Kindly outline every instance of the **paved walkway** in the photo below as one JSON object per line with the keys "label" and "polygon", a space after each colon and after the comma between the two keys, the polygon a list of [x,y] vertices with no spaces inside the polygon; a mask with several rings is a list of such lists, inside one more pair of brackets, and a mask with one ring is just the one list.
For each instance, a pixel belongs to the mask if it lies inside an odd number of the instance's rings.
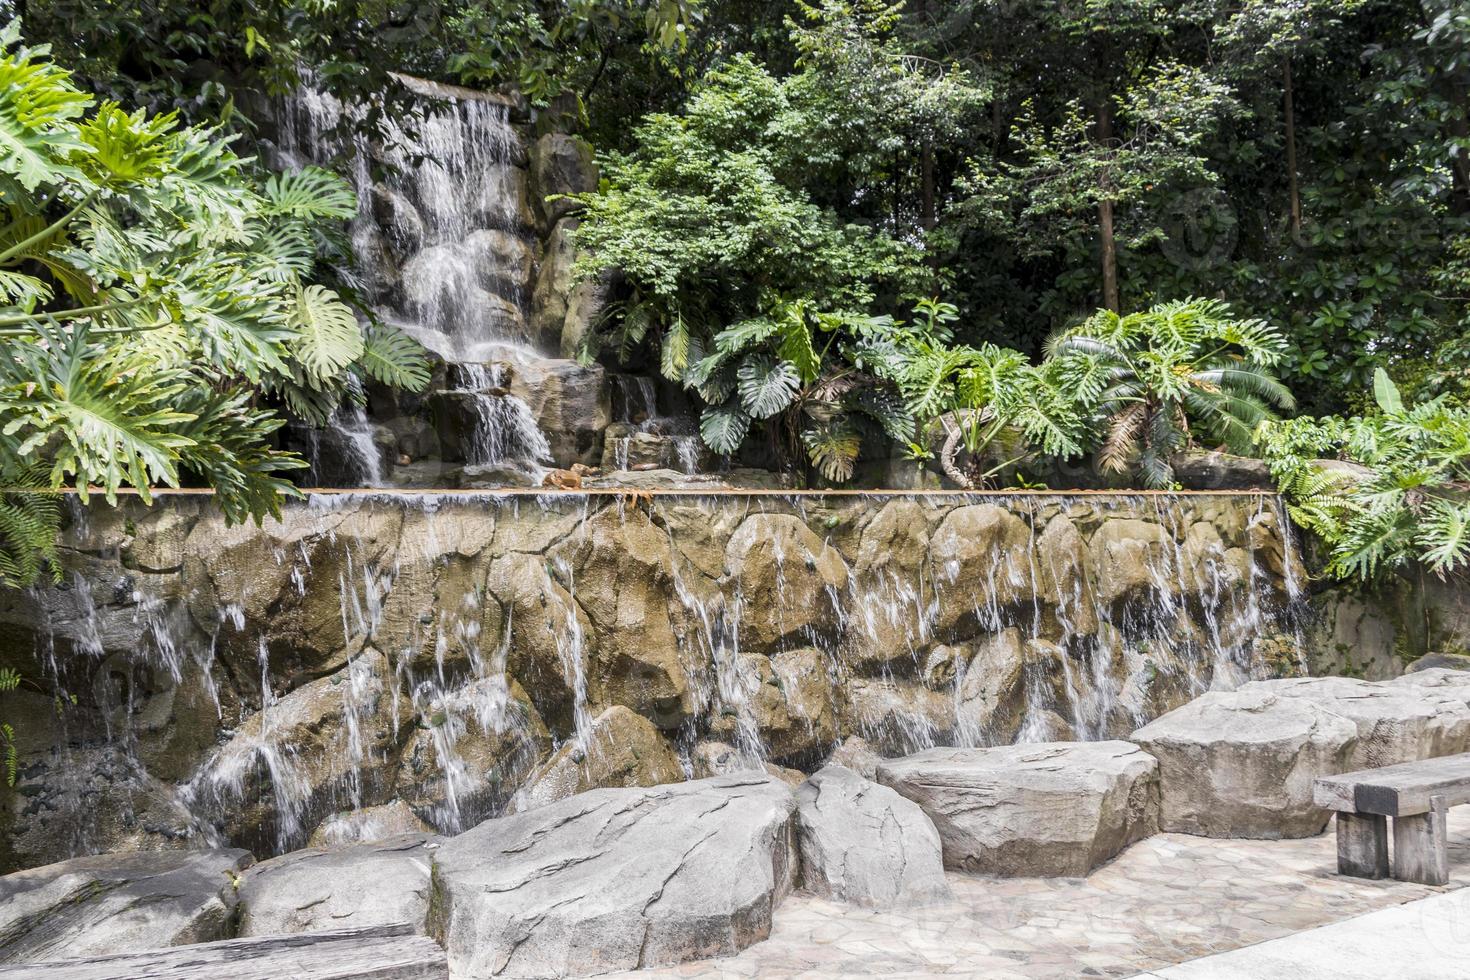
{"label": "paved walkway", "polygon": [[[1244,959],[1243,973],[1171,972],[1168,967],[1208,955],[1249,946],[1470,885],[1470,806],[1449,811],[1451,882],[1446,888],[1337,877],[1333,835],[1298,841],[1213,840],[1165,833],[1141,842],[1086,879],[996,879],[950,875],[957,901],[948,905],[902,913],[866,911],[797,894],[780,906],[771,938],[734,957],[624,975],[631,980],[658,978],[831,978],[852,976],[1014,978],[1134,977],[1140,974],[1183,980],[1238,976],[1266,980],[1277,975],[1306,980],[1313,975],[1295,970],[1276,975]],[[1375,976],[1439,977],[1392,968]],[[1470,924],[1470,891],[1462,904],[1445,909],[1463,909]],[[1470,977],[1470,958],[1453,976]]]}
{"label": "paved walkway", "polygon": [[1138,976],[1135,980],[1263,980],[1280,977],[1295,980],[1382,980],[1401,977],[1416,980],[1464,980],[1470,972],[1470,891],[1454,891],[1360,916],[1352,919],[1226,953],[1218,954]]}

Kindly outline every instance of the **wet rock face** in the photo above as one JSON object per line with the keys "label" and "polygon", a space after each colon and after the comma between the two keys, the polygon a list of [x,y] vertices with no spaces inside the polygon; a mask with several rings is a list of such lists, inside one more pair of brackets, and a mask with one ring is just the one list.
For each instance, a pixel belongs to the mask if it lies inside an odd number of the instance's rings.
{"label": "wet rock face", "polygon": [[238,935],[244,937],[291,934],[408,923],[423,929],[430,902],[432,856],[442,840],[430,834],[408,833],[369,843],[299,850],[254,865],[243,875],[238,890],[240,913]]}
{"label": "wet rock face", "polygon": [[990,749],[934,749],[879,764],[877,780],[918,804],[933,821],[943,842],[944,866],[957,870],[1000,875],[1041,876],[1083,876],[1131,844],[1158,831],[1158,763],[1136,746],[1125,742],[1021,744]]}
{"label": "wet rock face", "polygon": [[542,766],[532,773],[511,804],[512,811],[522,811],[549,804],[595,788],[652,786],[681,781],[684,774],[677,756],[651,723],[628,708],[615,706],[592,720],[586,739],[576,738],[566,743]]}
{"label": "wet rock face", "polygon": [[944,878],[939,836],[929,818],[916,804],[842,766],[830,765],[817,772],[797,789],[797,823],[803,886],[822,896],[874,908],[896,908],[938,904],[953,897]]}
{"label": "wet rock face", "polygon": [[1276,839],[1312,836],[1323,831],[1331,814],[1312,805],[1311,783],[1317,777],[1351,770],[1359,739],[1357,723],[1306,697],[1287,697],[1262,689],[1234,692],[1211,692],[1137,730],[1132,737],[1158,760],[1162,798],[1161,829],[1204,836]]}
{"label": "wet rock face", "polygon": [[434,856],[435,897],[430,931],[447,946],[452,972],[459,977],[565,977],[669,964],[731,954],[769,935],[773,910],[792,887],[797,862],[792,819],[795,803],[787,786],[761,775],[736,775],[649,789],[604,789],[486,823],[445,843]]}
{"label": "wet rock face", "polygon": [[[737,772],[774,766],[796,782],[854,736],[888,757],[939,745],[979,746],[1026,738],[1113,738],[1182,703],[1224,664],[1234,684],[1264,673],[1252,640],[1276,627],[1282,610],[1278,569],[1295,554],[1272,540],[1269,503],[1254,499],[1006,498],[1003,503],[969,496],[879,499],[753,496],[541,499],[532,497],[322,498],[287,508],[283,521],[229,528],[200,498],[165,498],[155,507],[94,508],[66,539],[70,576],[63,587],[0,601],[0,659],[40,685],[11,693],[7,715],[19,721],[21,788],[0,810],[0,867],[21,867],[98,849],[197,847],[212,830],[264,857],[305,843],[328,815],[392,804],[440,832],[457,832],[504,811],[522,788],[535,786],[543,804],[592,786],[633,786],[732,770],[723,750],[699,754],[692,746],[726,745]],[[619,734],[600,770],[566,748],[605,717]],[[78,702],[58,716],[51,685]],[[603,399],[603,385],[568,397]]]}
{"label": "wet rock face", "polygon": [[232,849],[148,853],[121,853],[86,856],[0,877],[0,963],[29,962],[103,955],[210,941],[229,937],[236,879],[252,860],[247,851]]}

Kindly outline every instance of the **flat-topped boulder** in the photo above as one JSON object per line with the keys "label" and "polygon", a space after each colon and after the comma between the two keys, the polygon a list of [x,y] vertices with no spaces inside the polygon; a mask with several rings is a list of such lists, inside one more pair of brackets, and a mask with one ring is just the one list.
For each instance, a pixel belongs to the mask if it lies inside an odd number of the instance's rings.
{"label": "flat-topped boulder", "polygon": [[[1411,687],[1342,677],[1278,678],[1245,684],[1240,691],[1262,690],[1284,697],[1307,698],[1352,721],[1357,726],[1358,738],[1349,769],[1371,769],[1465,752],[1470,743],[1470,705],[1451,690]],[[1470,687],[1470,674],[1464,677]]]}
{"label": "flat-topped boulder", "polygon": [[1012,876],[1080,876],[1158,829],[1158,778],[1155,760],[1127,741],[1096,742],[1022,744],[984,749],[938,748],[879,763],[878,780],[919,805],[932,820],[942,841],[944,866],[955,870]]}
{"label": "flat-topped boulder", "polygon": [[234,902],[234,878],[252,862],[250,853],[237,849],[118,853],[81,857],[0,877],[0,962],[15,963],[123,953],[210,941],[227,937]]}
{"label": "flat-topped boulder", "polygon": [[947,901],[953,897],[944,877],[940,838],[931,820],[917,804],[841,765],[828,765],[804,782],[796,791],[798,836],[804,887],[822,896],[873,908],[913,907]]}
{"label": "flat-topped boulder", "polygon": [[1359,741],[1357,723],[1308,697],[1284,697],[1263,688],[1231,692],[1209,692],[1194,701],[1164,715],[1135,732],[1132,738],[1159,760],[1162,830],[1203,836],[1272,839],[1307,837],[1322,833],[1330,814],[1312,804],[1312,780],[1349,770]]}
{"label": "flat-topped boulder", "polygon": [[239,935],[243,937],[292,934],[344,928],[368,928],[407,923],[423,930],[429,907],[432,853],[442,839],[430,834],[406,833],[380,841],[325,848],[307,848],[256,864],[244,875],[238,891],[240,906]]}
{"label": "flat-topped boulder", "polygon": [[773,910],[792,887],[796,866],[793,795],[786,785],[759,773],[720,776],[668,786],[595,790],[482,824],[446,842],[435,852],[435,893],[429,928],[446,946],[453,975],[468,980],[491,977],[561,977],[617,971],[733,954],[769,935]]}

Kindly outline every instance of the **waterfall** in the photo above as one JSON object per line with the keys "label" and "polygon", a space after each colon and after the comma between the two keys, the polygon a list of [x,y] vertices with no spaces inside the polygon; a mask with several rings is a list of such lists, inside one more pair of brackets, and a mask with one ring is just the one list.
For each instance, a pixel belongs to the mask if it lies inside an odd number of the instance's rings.
{"label": "waterfall", "polygon": [[[343,135],[346,124],[365,117],[363,106],[347,105],[309,84],[305,87],[277,108],[276,164],[287,168],[315,164],[344,168],[358,194],[358,214],[349,229],[363,293],[374,301],[376,315],[407,333],[458,371],[463,384],[455,390],[475,396],[480,423],[471,440],[476,456],[470,464],[506,464],[533,472],[551,455],[528,406],[517,396],[504,391],[489,399],[482,391],[503,386],[501,362],[534,356],[527,346],[527,285],[534,263],[523,176],[524,148],[510,120],[510,106],[496,96],[404,79],[417,98],[412,112],[383,124],[381,139]],[[330,424],[361,457],[359,486],[380,486],[387,483],[372,457],[372,424],[357,410],[340,411]]]}
{"label": "waterfall", "polygon": [[[1271,496],[879,494],[869,497],[727,495],[660,497],[642,505],[613,497],[510,495],[319,494],[262,527],[228,527],[197,498],[165,496],[155,507],[79,510],[67,553],[87,557],[62,587],[39,587],[0,621],[33,634],[36,658],[58,690],[78,694],[68,766],[78,774],[121,760],[160,795],[175,794],[173,834],[244,843],[262,854],[297,847],[332,814],[398,800],[447,833],[500,811],[558,746],[591,746],[600,713],[617,704],[636,710],[683,759],[690,775],[715,754],[741,765],[817,766],[841,739],[858,735],[887,755],[935,746],[1117,737],[1210,688],[1231,688],[1299,655],[1297,550]],[[518,448],[489,442],[475,452],[488,460],[537,450],[527,429]],[[102,847],[104,834],[56,835],[66,851]],[[43,781],[54,762],[27,757],[21,769]],[[492,392],[500,383],[489,369],[472,384]]]}

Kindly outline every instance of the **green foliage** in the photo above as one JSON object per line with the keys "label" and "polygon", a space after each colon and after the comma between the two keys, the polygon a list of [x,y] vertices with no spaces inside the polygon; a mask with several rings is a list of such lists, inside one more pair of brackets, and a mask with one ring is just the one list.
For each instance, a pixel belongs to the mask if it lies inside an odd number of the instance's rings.
{"label": "green foliage", "polygon": [[[790,28],[799,70],[782,78],[743,54],[704,74],[681,114],[651,114],[635,129],[633,150],[605,157],[603,188],[580,199],[586,207],[575,240],[586,253],[579,266],[583,277],[618,268],[626,295],[585,343],[584,359],[613,346],[626,361],[648,340],[657,344],[660,371],[694,389],[706,404],[701,432],[712,449],[729,454],[756,428],[771,434],[777,452],[789,460],[803,456],[826,480],[849,478],[866,434],[909,432],[912,424],[882,366],[895,326],[886,312],[931,286],[934,278],[917,243],[900,240],[857,206],[881,180],[892,154],[919,136],[950,132],[975,99],[961,72],[937,72],[904,57],[893,39],[895,16],[884,4],[831,2],[803,9],[803,24]],[[781,416],[781,425],[753,427],[752,423]]]}
{"label": "green foliage", "polygon": [[1197,431],[1237,452],[1249,452],[1256,427],[1271,415],[1271,408],[1294,408],[1292,395],[1271,372],[1286,350],[1285,338],[1262,320],[1235,318],[1227,305],[1220,301],[1195,299],[1162,304],[1124,317],[1102,310],[1080,325],[1058,334],[1048,345],[1049,357],[1058,362],[1058,378],[1090,410],[1103,432],[1098,458],[1104,471],[1133,472],[1149,487],[1168,487],[1175,483],[1170,458],[1188,445]]}
{"label": "green foliage", "polygon": [[[1417,561],[1442,576],[1470,564],[1470,411],[1441,396],[1416,405],[1407,405],[1398,388],[1380,368],[1374,386],[1378,412],[1364,417],[1299,418],[1263,424],[1259,437],[1262,447],[1297,522],[1321,536],[1331,546],[1330,572],[1342,577],[1372,578],[1382,570]],[[1357,469],[1325,467],[1323,458],[1355,464]]]}
{"label": "green foliage", "polygon": [[[277,176],[261,184],[215,131],[89,99],[46,59],[46,48],[26,48],[13,22],[0,33],[0,75],[13,80],[0,105],[0,193],[8,212],[0,234],[0,469],[9,490],[39,482],[47,489],[73,483],[84,501],[96,488],[111,502],[123,486],[134,486],[146,501],[150,487],[199,480],[214,488],[225,513],[235,521],[278,512],[281,495],[295,492],[282,474],[302,463],[271,446],[283,418],[257,405],[255,391],[273,392],[318,419],[360,385],[359,374],[421,386],[426,374],[422,352],[403,337],[386,337],[379,326],[366,338],[354,311],[331,290],[304,279],[314,266],[316,226],[356,213],[352,193],[341,180],[320,170]],[[27,503],[13,493],[0,511],[0,573],[14,585],[34,579],[49,551],[41,542],[56,525],[54,499],[42,493]]]}

